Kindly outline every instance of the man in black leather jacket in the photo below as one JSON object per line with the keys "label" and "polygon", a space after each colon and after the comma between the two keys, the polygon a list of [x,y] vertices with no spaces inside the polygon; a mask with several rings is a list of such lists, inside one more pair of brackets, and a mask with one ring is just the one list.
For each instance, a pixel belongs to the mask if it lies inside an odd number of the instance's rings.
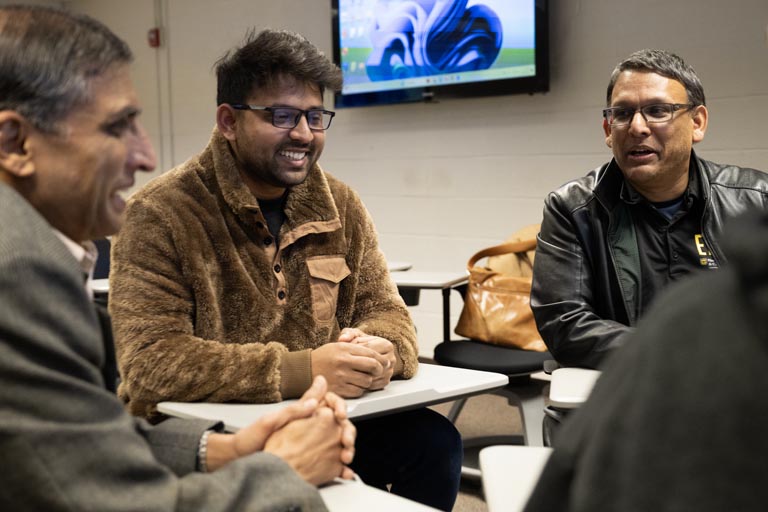
{"label": "man in black leather jacket", "polygon": [[768,204],[768,174],[756,170],[714,163],[699,158],[691,147],[704,138],[708,120],[703,88],[696,74],[680,57],[665,51],[642,50],[629,56],[614,69],[608,88],[603,124],[607,144],[615,156],[610,162],[552,192],[546,199],[536,255],[531,302],[538,329],[554,357],[563,365],[596,368],[612,348],[619,346],[655,297],[666,285],[696,272],[718,268],[727,261],[720,247],[723,222],[750,208],[765,208]]}
{"label": "man in black leather jacket", "polygon": [[764,511],[768,502],[768,466],[764,454],[768,452],[768,401],[763,390],[768,389],[768,258],[768,211],[762,209],[728,223],[722,241],[730,262],[722,271],[698,276],[674,285],[660,295],[624,348],[611,357],[587,402],[573,414],[556,438],[553,451],[524,512],[580,512],[584,511],[659,512],[685,511],[708,512],[737,511]]}

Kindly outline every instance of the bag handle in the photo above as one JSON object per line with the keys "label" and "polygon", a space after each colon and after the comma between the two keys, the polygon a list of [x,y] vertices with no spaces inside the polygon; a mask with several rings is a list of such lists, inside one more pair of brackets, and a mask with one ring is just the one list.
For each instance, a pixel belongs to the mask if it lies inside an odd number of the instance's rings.
{"label": "bag handle", "polygon": [[486,257],[495,256],[511,253],[524,253],[536,248],[536,238],[526,240],[522,240],[517,242],[511,242],[483,249],[474,254],[469,260],[467,264],[467,270],[470,271],[478,261]]}

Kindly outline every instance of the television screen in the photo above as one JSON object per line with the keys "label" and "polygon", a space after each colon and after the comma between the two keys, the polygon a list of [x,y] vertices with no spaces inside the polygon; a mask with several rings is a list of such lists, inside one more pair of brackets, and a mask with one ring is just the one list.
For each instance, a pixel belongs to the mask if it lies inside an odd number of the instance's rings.
{"label": "television screen", "polygon": [[548,91],[547,0],[332,0],[334,52],[334,59],[343,72],[344,84],[342,91],[336,95],[336,107],[369,105],[411,101],[427,101],[444,97]]}

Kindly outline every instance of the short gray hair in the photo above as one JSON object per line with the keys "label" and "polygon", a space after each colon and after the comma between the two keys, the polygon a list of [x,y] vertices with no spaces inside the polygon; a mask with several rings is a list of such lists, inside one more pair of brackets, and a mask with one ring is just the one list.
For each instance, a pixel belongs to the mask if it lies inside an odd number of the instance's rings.
{"label": "short gray hair", "polygon": [[130,63],[133,57],[129,46],[101,23],[89,17],[47,7],[15,5],[0,8],[0,110],[13,110],[22,115],[41,131],[55,134],[59,122],[68,116],[76,107],[86,103],[89,99],[90,82],[116,65]]}
{"label": "short gray hair", "polygon": [[681,57],[669,51],[652,49],[644,49],[633,53],[614,68],[607,90],[607,106],[610,106],[614,87],[619,75],[624,71],[629,70],[648,71],[680,82],[684,87],[687,93],[688,99],[694,106],[706,105],[704,92],[702,83],[693,69],[683,61]]}

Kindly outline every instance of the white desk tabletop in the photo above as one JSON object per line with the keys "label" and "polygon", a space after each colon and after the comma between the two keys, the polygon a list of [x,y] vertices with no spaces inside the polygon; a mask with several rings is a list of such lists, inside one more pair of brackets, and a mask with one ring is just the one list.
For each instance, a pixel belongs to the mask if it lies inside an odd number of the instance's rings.
{"label": "white desk tabletop", "polygon": [[406,271],[411,269],[413,265],[409,262],[401,261],[387,261],[388,270],[391,272],[400,271]]}
{"label": "white desk tabletop", "polygon": [[109,281],[108,277],[103,279],[95,279],[91,280],[90,285],[92,290],[96,293],[107,293],[109,289]]}
{"label": "white desk tabletop", "polygon": [[480,465],[484,495],[489,512],[515,512],[522,511],[538,481],[539,476],[551,453],[552,449],[548,447],[516,446],[511,445],[501,445],[484,448],[480,452]]}
{"label": "white desk tabletop", "polygon": [[549,398],[551,406],[569,409],[574,409],[581,405],[588,397],[601,372],[596,370],[581,368],[559,368],[552,372]]}
{"label": "white desk tabletop", "polygon": [[358,512],[363,509],[367,512],[427,512],[437,510],[430,507],[358,482],[354,481],[342,483],[333,483],[319,489],[322,498],[330,512]]}
{"label": "white desk tabletop", "polygon": [[[349,418],[360,419],[382,415],[439,403],[501,387],[508,383],[508,377],[502,374],[427,364],[420,364],[418,374],[409,380],[393,380],[385,389],[367,393],[361,397],[347,400]],[[227,431],[235,431],[250,424],[262,415],[281,408],[296,400],[287,400],[270,404],[161,402],[157,407],[161,413],[184,418],[197,418],[223,421]]]}
{"label": "white desk tabletop", "polygon": [[390,274],[398,287],[410,288],[437,289],[442,289],[449,288],[467,281],[468,277],[466,271],[456,272],[440,272],[418,271],[410,270],[406,272],[394,272]]}

